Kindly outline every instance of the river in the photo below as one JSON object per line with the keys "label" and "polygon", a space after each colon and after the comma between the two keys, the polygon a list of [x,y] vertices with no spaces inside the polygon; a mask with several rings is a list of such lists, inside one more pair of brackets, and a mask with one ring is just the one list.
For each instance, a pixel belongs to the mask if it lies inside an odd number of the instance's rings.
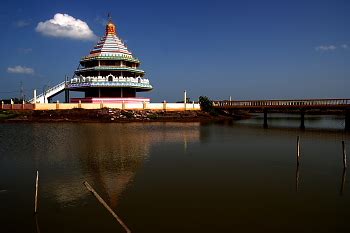
{"label": "river", "polygon": [[[306,119],[306,131],[299,131],[297,119],[280,119],[276,117],[269,120],[270,129],[262,129],[262,118],[219,124],[183,123],[89,123],[85,124],[61,123],[0,124],[0,218],[1,232],[124,232],[122,228],[86,188],[82,182],[87,181],[116,212],[133,232],[322,232],[350,232],[350,184],[343,170],[341,141],[345,141],[349,149],[350,135],[342,131],[342,120],[338,118]],[[37,215],[33,215],[36,170],[39,170],[39,211]],[[298,170],[296,164],[296,139],[298,135],[301,141],[301,162]]]}

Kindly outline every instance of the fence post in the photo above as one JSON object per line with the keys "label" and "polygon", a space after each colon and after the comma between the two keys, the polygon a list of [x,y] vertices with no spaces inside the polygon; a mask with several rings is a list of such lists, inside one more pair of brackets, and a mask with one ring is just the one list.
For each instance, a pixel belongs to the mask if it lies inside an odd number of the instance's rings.
{"label": "fence post", "polygon": [[100,109],[104,108],[103,107],[103,101],[101,101],[100,104]]}
{"label": "fence post", "polygon": [[123,99],[122,104],[122,110],[125,110],[125,101]]}
{"label": "fence post", "polygon": [[167,103],[164,99],[163,104],[163,110],[166,111],[167,109],[167,105],[166,107]]}
{"label": "fence post", "polygon": [[1,101],[1,109],[4,109],[4,101]]}
{"label": "fence post", "polygon": [[37,92],[35,88],[33,91],[33,97],[34,105],[36,103],[37,99],[36,100],[37,96]]}
{"label": "fence post", "polygon": [[146,108],[146,103],[147,102],[143,101],[143,110],[147,109]]}
{"label": "fence post", "polygon": [[14,105],[14,103],[12,99],[10,101],[11,107],[11,111],[13,109]]}
{"label": "fence post", "polygon": [[81,100],[79,100],[78,104],[78,108],[81,108]]}
{"label": "fence post", "polygon": [[184,94],[184,110],[186,111],[187,97],[187,93],[185,89]]}
{"label": "fence post", "polygon": [[22,110],[24,110],[24,104],[25,104],[24,100],[22,100]]}
{"label": "fence post", "polygon": [[56,105],[56,110],[59,109],[59,100],[57,100]]}

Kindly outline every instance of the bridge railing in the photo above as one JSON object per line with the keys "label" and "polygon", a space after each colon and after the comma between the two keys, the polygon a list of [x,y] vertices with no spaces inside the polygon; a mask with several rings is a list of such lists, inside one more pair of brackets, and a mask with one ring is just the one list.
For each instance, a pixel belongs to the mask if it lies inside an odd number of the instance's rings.
{"label": "bridge railing", "polygon": [[216,107],[239,107],[237,108],[243,107],[241,108],[248,107],[246,108],[253,107],[287,107],[289,106],[294,107],[301,106],[299,107],[304,107],[311,106],[309,107],[324,106],[335,106],[350,105],[350,99],[302,99],[300,100],[262,100],[240,101],[213,101],[213,106]]}

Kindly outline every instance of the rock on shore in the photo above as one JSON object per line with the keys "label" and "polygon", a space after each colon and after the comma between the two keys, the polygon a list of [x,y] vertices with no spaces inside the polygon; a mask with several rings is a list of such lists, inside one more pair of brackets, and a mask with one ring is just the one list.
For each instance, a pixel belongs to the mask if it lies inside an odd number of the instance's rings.
{"label": "rock on shore", "polygon": [[103,108],[105,109],[91,110],[81,109],[63,110],[41,111],[38,110],[34,111],[2,111],[1,114],[6,117],[0,118],[1,122],[137,122],[160,121],[202,121],[210,121],[232,119],[232,116],[224,115],[214,115],[201,111],[188,111],[174,112],[146,110],[124,110]]}

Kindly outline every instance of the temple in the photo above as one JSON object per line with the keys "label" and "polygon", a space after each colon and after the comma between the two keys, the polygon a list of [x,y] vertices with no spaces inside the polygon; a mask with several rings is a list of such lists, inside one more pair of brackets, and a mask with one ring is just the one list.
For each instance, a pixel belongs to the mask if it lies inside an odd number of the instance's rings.
{"label": "temple", "polygon": [[84,92],[85,97],[81,98],[71,98],[69,102],[95,103],[108,102],[112,103],[125,102],[149,102],[150,98],[144,98],[136,97],[136,92],[152,91],[152,87],[148,79],[144,77],[146,73],[140,67],[140,62],[128,49],[117,34],[116,26],[109,16],[109,20],[106,26],[105,34],[90,52],[90,54],[82,58],[78,67],[72,79],[66,83],[66,99],[69,99],[69,91],[73,91]]}

